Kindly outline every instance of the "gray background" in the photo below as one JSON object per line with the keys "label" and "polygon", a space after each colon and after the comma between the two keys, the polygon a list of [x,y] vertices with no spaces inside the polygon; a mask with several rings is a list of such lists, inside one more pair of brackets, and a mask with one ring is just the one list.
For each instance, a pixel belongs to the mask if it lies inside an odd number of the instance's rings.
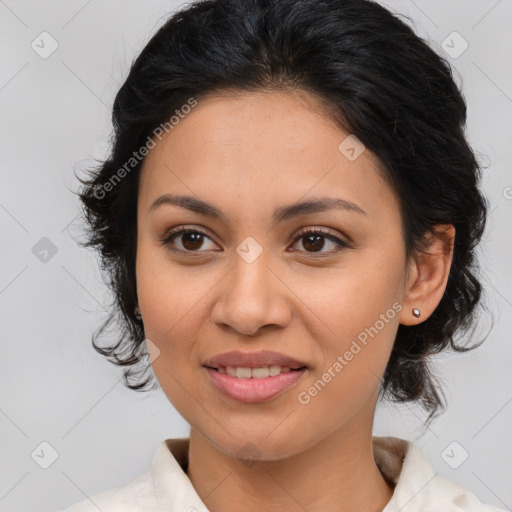
{"label": "gray background", "polygon": [[[47,2],[0,0],[0,40],[2,48],[0,73],[1,145],[0,204],[0,511],[57,510],[100,491],[121,485],[147,471],[159,444],[166,438],[188,436],[188,427],[160,390],[145,395],[123,388],[120,369],[108,363],[91,347],[90,336],[104,316],[108,293],[101,280],[95,255],[78,247],[72,238],[77,222],[78,202],[70,190],[77,189],[73,171],[105,157],[110,133],[110,108],[116,91],[125,79],[130,63],[164,20],[182,2],[109,0],[51,1]],[[412,18],[415,30],[441,52],[449,44],[458,83],[462,83],[469,109],[467,134],[483,165],[487,165],[483,185],[492,205],[489,226],[480,251],[488,304],[494,315],[494,326],[484,346],[467,354],[445,355],[437,360],[449,403],[448,411],[420,438],[424,414],[418,407],[378,406],[374,434],[409,438],[421,447],[438,473],[474,491],[482,501],[510,510],[512,506],[512,352],[511,348],[512,316],[511,220],[512,216],[512,69],[510,56],[512,49],[512,1],[405,0],[382,3]],[[58,42],[58,49],[45,60],[30,45],[38,45],[45,30]],[[45,470],[30,455],[50,444],[58,455],[54,463]],[[47,237],[56,248],[42,260],[43,237]],[[460,56],[463,40],[450,35],[456,30],[470,46]],[[489,327],[489,321],[482,319],[481,332]],[[466,454],[469,458],[454,470]],[[46,38],[45,52],[52,47]]]}

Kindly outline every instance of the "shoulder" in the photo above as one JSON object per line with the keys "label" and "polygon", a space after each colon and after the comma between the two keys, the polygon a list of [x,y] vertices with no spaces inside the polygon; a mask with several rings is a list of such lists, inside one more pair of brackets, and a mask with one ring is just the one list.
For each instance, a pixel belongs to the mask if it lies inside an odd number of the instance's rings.
{"label": "shoulder", "polygon": [[155,501],[152,482],[149,474],[147,473],[121,486],[100,492],[74,504],[65,509],[57,512],[98,512],[99,509],[103,512],[139,512],[144,511],[151,512],[158,509]]}
{"label": "shoulder", "polygon": [[441,476],[434,471],[429,461],[420,448],[411,442],[402,439],[390,437],[374,437],[373,442],[376,461],[385,478],[395,485],[393,496],[383,512],[437,512],[441,511],[446,512],[505,512],[504,510],[482,503],[474,493],[455,482]]}
{"label": "shoulder", "polygon": [[432,500],[436,505],[442,503],[445,496],[446,504],[445,508],[446,512],[505,512],[504,510],[493,506],[482,503],[476,495],[468,489],[454,482],[436,474],[432,482],[432,486],[430,494]]}
{"label": "shoulder", "polygon": [[164,510],[187,510],[186,506],[194,504],[196,510],[206,510],[185,472],[188,455],[188,438],[178,438],[176,439],[167,439],[160,444],[148,472],[125,484],[93,495],[57,512],[160,512]]}

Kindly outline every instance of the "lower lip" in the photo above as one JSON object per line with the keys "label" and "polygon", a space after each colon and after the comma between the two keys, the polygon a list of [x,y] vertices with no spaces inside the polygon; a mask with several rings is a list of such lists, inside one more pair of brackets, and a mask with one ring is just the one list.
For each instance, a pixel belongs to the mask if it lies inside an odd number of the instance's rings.
{"label": "lower lip", "polygon": [[298,381],[307,369],[294,370],[274,376],[257,379],[253,378],[240,379],[226,374],[222,374],[211,368],[205,367],[215,387],[226,396],[237,401],[245,403],[255,403],[269,400],[283,392]]}

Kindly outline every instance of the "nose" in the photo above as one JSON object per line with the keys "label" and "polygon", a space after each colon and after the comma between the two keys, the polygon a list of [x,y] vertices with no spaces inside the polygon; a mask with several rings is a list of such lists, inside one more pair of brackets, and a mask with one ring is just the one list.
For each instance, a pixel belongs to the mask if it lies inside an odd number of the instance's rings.
{"label": "nose", "polygon": [[256,336],[263,328],[268,329],[272,326],[277,327],[286,327],[290,322],[292,317],[291,302],[289,298],[291,293],[278,274],[268,266],[268,261],[262,255],[250,264],[241,258],[236,259],[234,266],[222,280],[222,285],[218,289],[219,294],[212,311],[212,321],[220,327],[245,336]]}

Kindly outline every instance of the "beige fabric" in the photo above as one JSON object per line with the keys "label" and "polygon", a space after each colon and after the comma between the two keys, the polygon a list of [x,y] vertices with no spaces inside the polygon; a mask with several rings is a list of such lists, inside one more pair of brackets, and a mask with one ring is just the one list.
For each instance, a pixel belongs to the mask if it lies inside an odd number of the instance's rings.
{"label": "beige fabric", "polygon": [[[395,486],[393,497],[382,512],[505,512],[504,510],[482,504],[471,491],[434,473],[428,461],[419,448],[408,441],[392,437],[374,437],[372,439],[375,460],[383,476]],[[96,494],[67,508],[65,512],[209,512],[195,490],[185,471],[188,463],[189,438],[168,439],[161,443],[153,460],[151,469],[143,475],[125,485]]]}

